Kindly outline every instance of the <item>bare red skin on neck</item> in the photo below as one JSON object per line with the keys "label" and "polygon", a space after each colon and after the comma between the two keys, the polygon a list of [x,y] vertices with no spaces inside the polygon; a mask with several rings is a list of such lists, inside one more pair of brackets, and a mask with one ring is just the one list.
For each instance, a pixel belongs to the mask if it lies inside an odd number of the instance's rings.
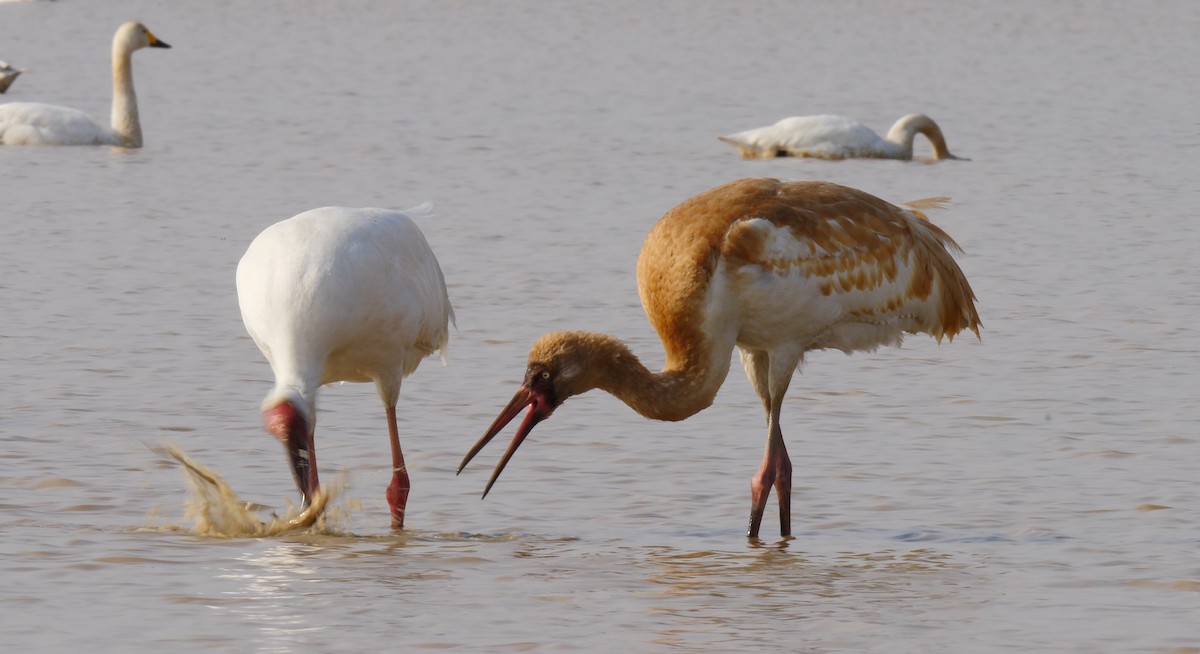
{"label": "bare red skin on neck", "polygon": [[295,406],[289,402],[284,402],[262,412],[262,417],[265,430],[273,435],[287,446],[291,434],[296,431],[307,431],[306,421]]}

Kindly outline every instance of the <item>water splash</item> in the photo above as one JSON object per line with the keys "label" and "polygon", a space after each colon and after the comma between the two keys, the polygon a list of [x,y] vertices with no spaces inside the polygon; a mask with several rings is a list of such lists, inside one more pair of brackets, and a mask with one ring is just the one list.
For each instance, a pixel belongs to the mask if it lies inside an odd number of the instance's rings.
{"label": "water splash", "polygon": [[194,460],[175,444],[166,443],[152,449],[178,462],[185,474],[192,492],[185,506],[185,518],[193,521],[193,527],[180,529],[201,536],[229,538],[240,537],[270,537],[315,528],[322,531],[326,529],[326,509],[329,503],[341,490],[344,483],[339,480],[332,485],[323,486],[315,493],[310,505],[303,508],[291,507],[281,516],[274,514],[268,519],[261,519],[256,511],[259,506],[243,500],[218,473]]}

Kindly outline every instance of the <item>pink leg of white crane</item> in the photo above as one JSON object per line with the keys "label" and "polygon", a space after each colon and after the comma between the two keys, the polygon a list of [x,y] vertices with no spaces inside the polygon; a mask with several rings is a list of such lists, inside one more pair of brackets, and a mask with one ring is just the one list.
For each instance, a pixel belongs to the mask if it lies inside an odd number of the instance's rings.
{"label": "pink leg of white crane", "polygon": [[404,525],[405,510],[410,489],[410,482],[400,445],[399,440],[395,406],[386,407],[392,456],[393,477],[386,494],[391,513],[393,529],[402,529]]}

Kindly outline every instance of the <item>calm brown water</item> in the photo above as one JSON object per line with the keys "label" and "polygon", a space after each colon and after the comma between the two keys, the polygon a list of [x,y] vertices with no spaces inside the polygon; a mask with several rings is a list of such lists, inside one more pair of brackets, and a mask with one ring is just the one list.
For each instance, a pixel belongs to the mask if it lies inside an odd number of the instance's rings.
{"label": "calm brown water", "polygon": [[[1200,301],[1194,257],[1200,242],[1200,41],[1200,6],[1192,2],[497,3],[142,0],[60,1],[0,5],[0,57],[28,70],[3,99],[54,102],[107,116],[109,40],[118,23],[139,18],[174,49],[137,52],[135,66],[146,148],[0,148],[0,579],[4,651],[393,651],[1200,652],[1200,372]],[[948,194],[955,202],[931,216],[967,249],[960,261],[979,296],[985,337],[941,345],[913,336],[900,351],[812,355],[784,405],[784,431],[796,468],[793,541],[746,542],[747,489],[766,435],[758,402],[736,366],[713,407],[683,423],[649,423],[603,393],[575,398],[535,431],[485,502],[478,498],[502,447],[498,442],[457,478],[457,462],[516,389],[530,343],[544,330],[586,328],[620,335],[653,366],[663,355],[638,303],[633,266],[644,234],[662,213],[696,192],[745,175],[831,180],[896,201]],[[386,430],[375,390],[359,384],[324,388],[318,441],[324,473],[347,475],[330,530],[267,538],[210,538],[178,530],[190,492],[178,465],[147,447],[171,441],[224,476],[243,498],[283,512],[296,495],[281,447],[260,429],[257,409],[271,372],[242,328],[233,288],[234,266],[251,239],[268,224],[324,204],[408,208],[428,199],[439,214],[421,225],[442,263],[458,316],[447,368],[430,359],[405,383],[399,414],[413,485],[406,533],[389,532],[384,490],[390,476]],[[744,161],[714,136],[801,114],[850,114],[881,132],[912,110],[933,115],[963,163]],[[777,533],[773,501],[762,533]]]}

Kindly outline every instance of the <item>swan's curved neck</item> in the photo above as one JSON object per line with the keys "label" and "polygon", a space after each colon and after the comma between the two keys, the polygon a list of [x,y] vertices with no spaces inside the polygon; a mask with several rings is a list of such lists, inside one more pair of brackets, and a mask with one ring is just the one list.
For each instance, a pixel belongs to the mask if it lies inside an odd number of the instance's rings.
{"label": "swan's curved neck", "polygon": [[899,147],[902,156],[906,159],[912,159],[914,138],[918,134],[922,134],[930,141],[936,159],[952,158],[942,133],[938,125],[930,118],[922,114],[910,114],[899,119],[888,132],[887,140]]}
{"label": "swan's curved neck", "polygon": [[113,96],[111,127],[113,131],[121,141],[120,145],[128,147],[142,147],[142,134],[132,76],[132,52],[114,43],[112,56]]}
{"label": "swan's curved neck", "polygon": [[718,353],[711,352],[679,361],[668,360],[666,367],[660,372],[651,371],[619,340],[608,335],[584,334],[593,342],[579,368],[587,378],[583,389],[598,388],[611,394],[647,418],[672,421],[682,420],[706,408],[711,405],[729,370],[732,346]]}

